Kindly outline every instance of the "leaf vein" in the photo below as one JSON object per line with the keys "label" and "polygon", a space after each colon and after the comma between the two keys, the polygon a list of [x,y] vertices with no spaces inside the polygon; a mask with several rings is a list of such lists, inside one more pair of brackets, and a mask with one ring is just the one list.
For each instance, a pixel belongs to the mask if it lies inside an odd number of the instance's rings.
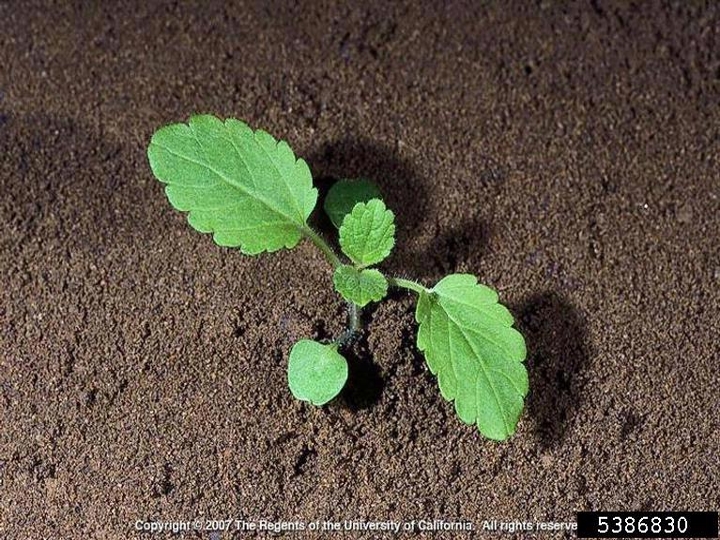
{"label": "leaf vein", "polygon": [[507,433],[511,431],[509,423],[495,386],[488,374],[481,355],[474,346],[473,341],[468,338],[464,331],[466,328],[458,324],[452,316],[443,308],[442,308],[447,317],[460,329],[460,334],[465,342],[471,349],[478,360],[478,364],[488,384],[492,391],[494,399],[502,417]]}
{"label": "leaf vein", "polygon": [[[296,223],[292,217],[285,214],[277,209],[263,197],[256,193],[251,192],[241,185],[235,182],[213,167],[189,156],[180,153],[166,146],[156,143],[152,143],[160,148],[179,158],[203,167],[222,179],[232,187],[237,189],[246,195],[259,201],[274,214],[278,215],[288,221],[301,231],[302,227]],[[249,169],[243,162],[244,168]]]}

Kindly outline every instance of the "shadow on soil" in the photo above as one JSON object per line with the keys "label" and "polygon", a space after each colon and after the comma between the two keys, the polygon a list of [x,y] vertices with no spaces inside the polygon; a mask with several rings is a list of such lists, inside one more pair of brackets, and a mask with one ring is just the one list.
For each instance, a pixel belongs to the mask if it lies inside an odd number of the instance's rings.
{"label": "shadow on soil", "polygon": [[433,285],[443,277],[449,274],[455,273],[481,259],[487,252],[492,232],[489,223],[480,216],[472,216],[461,223],[446,230],[432,239],[424,249],[410,258],[409,273],[427,285]]}
{"label": "shadow on soil", "polygon": [[342,393],[345,403],[350,410],[356,411],[372,407],[379,399],[386,384],[380,374],[380,368],[375,362],[367,343],[367,337],[365,333],[354,346],[343,351],[348,361],[349,370],[347,383]]}
{"label": "shadow on soil", "polygon": [[430,283],[434,283],[443,276],[456,271],[460,263],[480,257],[485,253],[491,234],[489,223],[480,216],[466,217],[460,224],[442,232],[431,240],[425,248],[419,251],[413,251],[408,242],[428,217],[433,217],[433,204],[428,183],[413,164],[390,147],[363,139],[348,138],[329,143],[307,157],[307,161],[313,173],[314,181],[319,190],[319,199],[314,218],[316,227],[331,239],[338,234],[322,209],[327,192],[336,181],[342,178],[366,178],[378,184],[388,208],[394,211],[396,220],[396,245],[393,255],[388,261],[388,266],[416,279]]}
{"label": "shadow on soil", "polygon": [[591,352],[588,345],[586,324],[580,312],[558,293],[551,291],[531,297],[516,312],[519,316],[518,327],[526,338],[528,353],[527,365],[530,381],[530,392],[527,402],[528,413],[535,419],[537,437],[541,446],[547,450],[560,446],[564,440],[567,429],[571,425],[582,402],[583,386],[582,372],[587,366]]}

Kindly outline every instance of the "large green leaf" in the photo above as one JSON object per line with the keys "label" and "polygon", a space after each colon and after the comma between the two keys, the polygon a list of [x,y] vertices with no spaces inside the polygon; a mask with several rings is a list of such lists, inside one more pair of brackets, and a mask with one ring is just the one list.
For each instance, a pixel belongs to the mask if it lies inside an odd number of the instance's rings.
{"label": "large green leaf", "polygon": [[485,436],[497,440],[504,440],[514,433],[528,389],[528,376],[523,361],[527,355],[523,336],[512,327],[513,317],[505,307],[498,303],[497,294],[491,289],[478,283],[473,275],[455,274],[444,278],[429,292],[421,292],[416,311],[416,318],[419,324],[418,348],[424,352],[430,371],[438,377],[441,393],[446,400],[454,401],[456,412],[463,422],[476,425]]}
{"label": "large green leaf", "polygon": [[298,399],[310,402],[319,406],[328,402],[338,395],[344,386],[348,376],[348,368],[346,360],[337,350],[337,346],[333,344],[326,345],[312,340],[305,339],[298,342],[293,346],[289,357],[288,370],[288,384],[293,395]]}
{"label": "large green leaf", "polygon": [[394,245],[395,228],[393,211],[387,209],[382,200],[378,199],[372,199],[366,203],[359,203],[355,205],[351,213],[345,216],[343,223],[339,231],[339,242],[344,253],[357,265],[362,267],[372,265],[382,261],[388,256]]}
{"label": "large green leaf", "polygon": [[377,302],[386,296],[388,285],[387,280],[383,274],[376,269],[358,269],[349,265],[341,265],[334,271],[333,280],[336,290],[342,295],[344,299],[357,305],[363,307],[372,301]]}
{"label": "large green leaf", "polygon": [[148,156],[154,175],[165,184],[167,197],[175,209],[189,212],[188,221],[193,228],[204,233],[213,233],[214,242],[223,246],[240,247],[244,253],[251,254],[293,247],[299,242],[308,217],[316,204],[317,190],[313,188],[311,174],[307,165],[302,159],[297,159],[287,143],[277,140],[263,130],[254,131],[241,121],[234,119],[221,120],[211,115],[192,116],[187,124],[174,124],[163,127],[154,134],[148,149]]}

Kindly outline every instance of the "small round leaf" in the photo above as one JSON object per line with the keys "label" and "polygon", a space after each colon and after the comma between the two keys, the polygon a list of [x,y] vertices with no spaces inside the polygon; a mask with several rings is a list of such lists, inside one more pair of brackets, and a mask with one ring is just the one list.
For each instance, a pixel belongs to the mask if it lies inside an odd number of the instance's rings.
{"label": "small round leaf", "polygon": [[362,202],[366,202],[374,198],[381,198],[381,194],[379,188],[372,182],[366,179],[343,179],[335,183],[329,190],[324,202],[323,207],[326,213],[336,227],[340,228],[346,215],[350,213],[356,204]]}
{"label": "small round leaf", "polygon": [[301,340],[294,345],[290,353],[288,367],[288,381],[290,389],[295,398],[306,401],[318,406],[325,404],[337,396],[345,384],[348,374],[348,367],[345,358],[338,353],[335,345],[325,345],[312,340]]}

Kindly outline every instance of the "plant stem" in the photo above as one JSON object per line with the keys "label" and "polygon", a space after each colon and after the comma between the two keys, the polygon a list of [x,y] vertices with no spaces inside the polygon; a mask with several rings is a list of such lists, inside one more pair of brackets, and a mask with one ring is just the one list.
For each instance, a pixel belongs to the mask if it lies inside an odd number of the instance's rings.
{"label": "plant stem", "polygon": [[323,253],[334,268],[341,266],[342,262],[328,243],[321,236],[308,226],[307,226],[302,229],[303,234],[317,246]]}
{"label": "plant stem", "polygon": [[[357,336],[362,327],[360,316],[361,309],[354,302],[348,302],[348,320],[346,328],[343,332],[334,342],[338,347],[343,347],[349,345]],[[329,244],[325,241],[321,235],[316,232],[309,226],[305,226],[302,230],[303,234],[317,246],[326,257],[333,267],[336,268],[343,265],[341,260]]]}
{"label": "plant stem", "polygon": [[396,277],[388,277],[387,280],[390,286],[403,288],[411,290],[419,294],[423,292],[427,293],[431,291],[421,284],[414,281],[402,278]]}
{"label": "plant stem", "polygon": [[348,302],[348,327],[352,332],[356,332],[360,330],[362,325],[360,319],[361,309],[356,303]]}
{"label": "plant stem", "polygon": [[351,344],[355,339],[362,328],[360,317],[361,309],[355,304],[351,302],[348,302],[348,322],[346,328],[340,336],[334,342],[340,347],[344,347]]}

